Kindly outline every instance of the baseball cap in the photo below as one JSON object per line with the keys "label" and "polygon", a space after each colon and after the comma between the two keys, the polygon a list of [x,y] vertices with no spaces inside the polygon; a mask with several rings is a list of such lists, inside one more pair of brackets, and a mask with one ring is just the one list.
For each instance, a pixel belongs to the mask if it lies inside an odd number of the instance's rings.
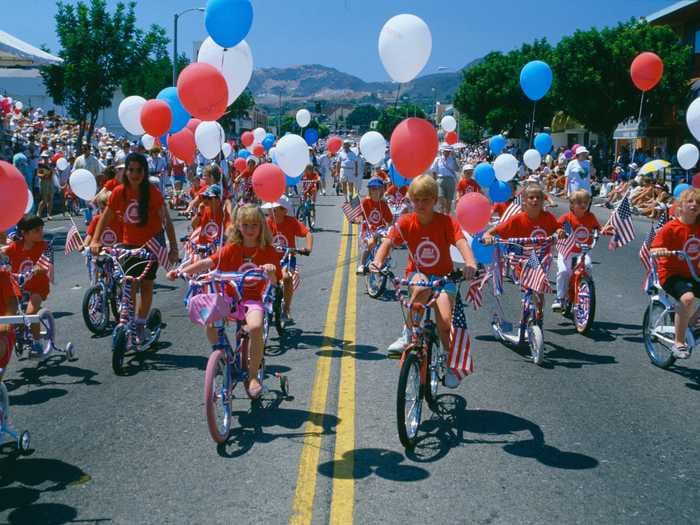
{"label": "baseball cap", "polygon": [[474,168],[473,164],[468,163],[463,166],[462,171],[474,170]]}
{"label": "baseball cap", "polygon": [[288,212],[292,212],[292,206],[291,202],[287,196],[283,195],[276,201],[272,202],[268,202],[262,205],[262,209],[270,210],[279,207],[285,208]]}
{"label": "baseball cap", "polygon": [[367,186],[369,188],[382,188],[384,187],[384,183],[381,179],[377,177],[373,177],[368,181]]}
{"label": "baseball cap", "polygon": [[589,152],[584,146],[580,146],[576,149],[575,154],[578,155],[586,153],[590,153]]}
{"label": "baseball cap", "polygon": [[207,187],[200,195],[204,198],[221,198],[221,186],[217,184],[214,184]]}

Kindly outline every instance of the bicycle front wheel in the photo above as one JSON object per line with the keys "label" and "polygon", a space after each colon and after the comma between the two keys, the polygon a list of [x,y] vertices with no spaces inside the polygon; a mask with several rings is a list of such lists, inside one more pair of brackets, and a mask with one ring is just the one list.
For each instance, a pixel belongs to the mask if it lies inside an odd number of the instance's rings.
{"label": "bicycle front wheel", "polygon": [[573,317],[576,329],[578,333],[583,334],[587,333],[593,324],[595,315],[596,299],[594,281],[589,277],[582,277],[578,284],[577,296],[577,300],[573,310]]}
{"label": "bicycle front wheel", "polygon": [[423,396],[421,381],[420,362],[414,353],[410,352],[406,354],[400,370],[397,393],[397,426],[400,443],[406,448],[413,448],[417,442],[418,430],[421,421]]}
{"label": "bicycle front wheel", "polygon": [[216,350],[210,354],[205,373],[205,386],[204,390],[205,400],[205,406],[208,428],[212,439],[219,444],[224,443],[228,438],[231,426],[232,410],[232,384],[228,370],[224,350]]}
{"label": "bicycle front wheel", "polygon": [[82,313],[85,324],[89,331],[96,335],[103,335],[107,329],[109,321],[109,309],[107,297],[102,286],[96,285],[89,288],[84,295],[82,305]]}
{"label": "bicycle front wheel", "polygon": [[543,333],[541,327],[536,323],[532,321],[528,323],[527,330],[528,345],[530,349],[532,359],[535,364],[540,365],[542,364],[544,357],[544,346]]}
{"label": "bicycle front wheel", "polygon": [[427,378],[425,390],[425,397],[429,407],[434,408],[436,403],[440,379],[440,346],[431,341],[428,345],[426,350],[428,363]]}
{"label": "bicycle front wheel", "polygon": [[675,336],[675,321],[674,312],[666,308],[663,303],[657,300],[652,300],[644,313],[642,329],[645,349],[653,365],[666,369],[675,363],[676,359],[672,352],[672,347]]}

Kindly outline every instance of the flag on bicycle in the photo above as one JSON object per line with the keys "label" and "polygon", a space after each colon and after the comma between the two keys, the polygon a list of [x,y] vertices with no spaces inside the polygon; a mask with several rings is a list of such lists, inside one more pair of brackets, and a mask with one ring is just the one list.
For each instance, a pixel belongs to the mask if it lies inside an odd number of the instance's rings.
{"label": "flag on bicycle", "polygon": [[522,210],[522,196],[518,194],[515,198],[506,209],[500,219],[498,223],[504,223],[513,216],[521,212]]}
{"label": "flag on bicycle", "polygon": [[66,237],[64,252],[66,256],[67,255],[75,251],[78,251],[82,248],[83,244],[81,237],[76,225],[74,223],[69,230]]}
{"label": "flag on bicycle", "polygon": [[610,241],[608,246],[611,251],[624,246],[630,242],[635,238],[635,231],[632,219],[632,214],[630,202],[627,194],[618,205],[611,216],[609,222],[614,227],[614,233]]}
{"label": "flag on bicycle", "polygon": [[550,289],[549,281],[541,263],[534,251],[529,257],[522,269],[520,278],[520,282],[523,287],[527,288],[539,293],[547,293]]}
{"label": "flag on bicycle", "polygon": [[482,288],[491,276],[489,272],[485,272],[484,274],[477,277],[470,282],[467,292],[466,298],[468,303],[471,303],[475,310],[481,308],[483,301],[483,295]]}
{"label": "flag on bicycle", "polygon": [[349,202],[345,202],[342,206],[342,210],[345,216],[349,223],[354,224],[362,222],[363,212],[359,196],[355,195]]}
{"label": "flag on bicycle", "polygon": [[664,208],[657,222],[653,224],[639,251],[640,261],[646,273],[643,285],[643,289],[647,289],[652,270],[652,266],[650,258],[650,247],[658,231],[663,225],[667,223],[669,219],[668,214],[668,209]]}
{"label": "flag on bicycle", "polygon": [[300,272],[296,268],[292,273],[292,282],[293,290],[296,291],[300,286],[302,281],[301,279]]}
{"label": "flag on bicycle", "polygon": [[563,225],[563,229],[567,235],[566,237],[557,241],[557,250],[564,260],[572,253],[576,245],[576,237],[573,233],[573,229],[569,221],[565,221]]}
{"label": "flag on bicycle", "polygon": [[54,281],[54,258],[53,247],[51,243],[48,243],[47,247],[37,261],[35,265],[44,270],[48,273],[49,280],[52,284]]}
{"label": "flag on bicycle", "polygon": [[164,234],[162,231],[157,234],[148,241],[146,242],[145,246],[156,258],[159,265],[166,269],[170,266],[168,258],[168,250],[165,241]]}
{"label": "flag on bicycle", "polygon": [[448,356],[448,366],[459,380],[474,372],[474,364],[471,355],[471,346],[466,317],[464,313],[464,305],[459,295],[457,296],[452,315],[450,331],[450,346]]}

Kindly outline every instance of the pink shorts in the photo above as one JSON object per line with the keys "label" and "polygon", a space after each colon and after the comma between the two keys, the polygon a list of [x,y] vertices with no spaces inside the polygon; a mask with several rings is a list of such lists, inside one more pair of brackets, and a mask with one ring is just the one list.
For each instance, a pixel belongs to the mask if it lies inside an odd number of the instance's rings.
{"label": "pink shorts", "polygon": [[245,300],[240,304],[245,310],[246,314],[251,311],[259,311],[264,312],[265,310],[262,302],[258,300]]}

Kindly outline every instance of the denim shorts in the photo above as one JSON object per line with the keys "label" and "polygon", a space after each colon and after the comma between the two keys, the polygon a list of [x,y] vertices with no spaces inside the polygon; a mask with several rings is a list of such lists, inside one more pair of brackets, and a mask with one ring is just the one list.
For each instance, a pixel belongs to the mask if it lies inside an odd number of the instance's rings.
{"label": "denim shorts", "polygon": [[[456,283],[451,281],[447,281],[443,286],[441,290],[441,294],[443,292],[450,296],[457,297],[457,287]],[[429,281],[439,280],[442,277],[434,274],[426,274]],[[417,275],[421,275],[421,272],[413,272],[408,275],[407,279],[410,281]]]}

